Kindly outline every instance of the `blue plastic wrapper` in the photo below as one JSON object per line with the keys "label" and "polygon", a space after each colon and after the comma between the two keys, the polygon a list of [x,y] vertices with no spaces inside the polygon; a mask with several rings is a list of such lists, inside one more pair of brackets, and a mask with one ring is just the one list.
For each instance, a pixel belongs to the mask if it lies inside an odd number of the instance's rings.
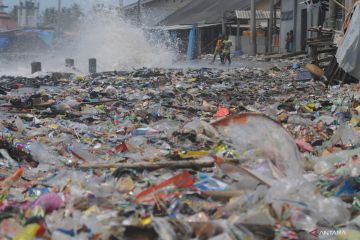
{"label": "blue plastic wrapper", "polygon": [[50,192],[48,188],[29,188],[28,190],[27,188],[27,192],[29,196],[39,196]]}
{"label": "blue plastic wrapper", "polygon": [[335,194],[335,196],[339,197],[344,194],[349,194],[351,197],[354,193],[354,189],[353,189],[351,184],[349,180],[345,180],[343,184],[338,190]]}
{"label": "blue plastic wrapper", "polygon": [[223,191],[228,189],[229,188],[228,184],[225,183],[208,176],[207,174],[203,173],[199,173],[199,180],[198,182],[194,184],[194,186],[201,190],[206,191],[206,190],[215,191]]}
{"label": "blue plastic wrapper", "polygon": [[59,228],[55,230],[58,231],[66,235],[73,237],[75,237],[76,233],[73,229],[68,230],[66,229]]}

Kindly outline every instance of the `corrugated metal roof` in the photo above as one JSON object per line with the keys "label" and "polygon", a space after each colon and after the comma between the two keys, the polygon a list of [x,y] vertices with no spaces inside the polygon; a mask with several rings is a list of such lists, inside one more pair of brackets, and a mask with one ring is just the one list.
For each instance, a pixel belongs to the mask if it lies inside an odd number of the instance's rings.
{"label": "corrugated metal roof", "polygon": [[[165,31],[174,30],[186,30],[191,29],[193,25],[174,25],[172,26],[159,26],[151,27],[148,29],[161,30],[167,30]],[[199,28],[203,28],[212,26],[221,25],[219,24],[198,24],[197,27]]]}
{"label": "corrugated metal roof", "polygon": [[[235,12],[237,19],[250,19],[251,17],[251,11],[243,10],[235,10]],[[256,19],[269,19],[270,17],[270,11],[258,10],[256,12]],[[280,18],[281,15],[280,12],[277,12],[277,18]]]}
{"label": "corrugated metal roof", "polygon": [[[124,5],[124,9],[129,9],[136,8],[138,4],[137,1],[136,2],[129,4],[125,6]],[[155,1],[153,0],[143,0],[139,3],[142,5]]]}
{"label": "corrugated metal roof", "polygon": [[[196,23],[204,24],[221,23],[223,18],[224,12],[232,11],[235,9],[243,10],[250,9],[250,0],[192,0],[189,4],[173,13],[160,23],[167,26],[175,25],[188,24],[190,25]],[[254,0],[259,3],[265,0]]]}

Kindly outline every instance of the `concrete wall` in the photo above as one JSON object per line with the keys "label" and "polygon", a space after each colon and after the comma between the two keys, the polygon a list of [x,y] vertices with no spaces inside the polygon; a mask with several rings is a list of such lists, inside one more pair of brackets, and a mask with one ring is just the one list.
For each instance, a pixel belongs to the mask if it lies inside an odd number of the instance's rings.
{"label": "concrete wall", "polygon": [[270,1],[268,0],[264,0],[262,1],[257,3],[256,5],[256,9],[259,10],[264,10],[269,11],[270,9]]}
{"label": "concrete wall", "polygon": [[[241,51],[246,54],[251,54],[252,48],[251,41],[251,37],[245,36],[240,36],[240,41]],[[266,52],[266,37],[262,37],[258,36],[256,42],[257,40],[257,52],[258,54],[262,54]],[[236,37],[235,35],[233,43],[234,42]]]}
{"label": "concrete wall", "polygon": [[294,0],[289,0],[285,1],[281,1],[281,14],[280,35],[280,52],[286,52],[285,48],[286,44],[285,40],[286,38],[286,33],[289,32],[294,29]]}

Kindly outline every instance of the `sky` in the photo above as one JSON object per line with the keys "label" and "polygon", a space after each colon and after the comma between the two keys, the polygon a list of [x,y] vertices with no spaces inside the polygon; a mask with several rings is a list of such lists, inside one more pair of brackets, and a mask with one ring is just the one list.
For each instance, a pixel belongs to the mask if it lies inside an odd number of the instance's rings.
{"label": "sky", "polygon": [[[78,3],[79,4],[83,7],[85,8],[89,6],[89,0],[67,0],[62,0],[62,5],[64,6],[68,6],[74,3]],[[58,0],[38,0],[40,3],[40,8],[43,9],[47,8],[48,7],[55,7],[57,6]],[[3,0],[4,4],[12,8],[13,5],[17,5],[19,1],[20,0]],[[90,0],[91,1],[97,2],[112,3],[117,3],[120,1],[118,0]],[[133,2],[137,0],[124,0],[124,4],[128,4]]]}

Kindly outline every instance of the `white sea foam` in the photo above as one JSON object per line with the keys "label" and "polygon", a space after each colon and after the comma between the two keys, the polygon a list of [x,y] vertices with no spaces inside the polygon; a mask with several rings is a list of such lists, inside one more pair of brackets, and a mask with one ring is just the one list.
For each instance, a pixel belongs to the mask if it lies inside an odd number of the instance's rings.
{"label": "white sea foam", "polygon": [[[88,58],[97,58],[98,71],[127,70],[132,68],[147,67],[171,67],[176,59],[177,53],[175,45],[166,34],[158,32],[149,32],[145,26],[137,27],[132,24],[118,13],[117,9],[111,8],[106,8],[101,11],[95,12],[88,8],[78,27],[80,34],[71,41],[60,40],[55,50],[50,52],[25,55],[18,53],[19,57],[12,57],[12,60],[0,60],[0,75],[8,74],[15,75],[28,75],[30,71],[30,63],[33,61],[41,61],[42,65],[43,71],[61,71],[65,70],[64,63],[64,58],[74,58],[76,67],[86,74],[88,70]],[[88,1],[93,3],[104,2],[99,0]]]}

